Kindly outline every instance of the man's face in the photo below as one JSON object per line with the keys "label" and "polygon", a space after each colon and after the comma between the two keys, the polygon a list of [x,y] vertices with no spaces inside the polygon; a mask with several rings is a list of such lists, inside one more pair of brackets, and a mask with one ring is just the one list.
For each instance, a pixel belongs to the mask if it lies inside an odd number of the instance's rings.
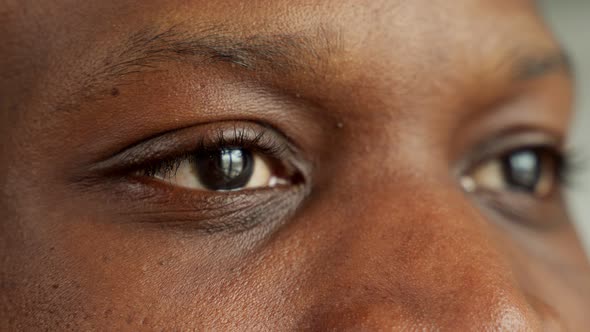
{"label": "man's face", "polygon": [[530,0],[285,1],[4,1],[0,5],[0,263],[0,325],[8,329],[91,330],[293,330],[312,329],[496,330],[579,329],[589,325],[590,273],[561,199],[567,161],[563,154],[571,101],[571,75],[559,47],[539,19]]}

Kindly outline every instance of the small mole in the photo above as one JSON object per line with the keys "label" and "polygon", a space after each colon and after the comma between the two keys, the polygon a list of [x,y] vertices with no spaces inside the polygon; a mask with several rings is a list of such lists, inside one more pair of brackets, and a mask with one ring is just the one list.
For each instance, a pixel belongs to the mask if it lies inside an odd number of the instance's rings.
{"label": "small mole", "polygon": [[50,251],[54,251],[55,249],[55,247],[50,247],[49,249]]}
{"label": "small mole", "polygon": [[55,289],[59,288],[59,284],[54,284],[53,283],[52,288]]}
{"label": "small mole", "polygon": [[163,261],[159,261],[158,263],[160,266],[164,266],[165,264],[165,262]]}
{"label": "small mole", "polygon": [[120,92],[118,88],[114,87],[113,89],[112,87],[110,94],[114,97],[116,97],[120,95]]}

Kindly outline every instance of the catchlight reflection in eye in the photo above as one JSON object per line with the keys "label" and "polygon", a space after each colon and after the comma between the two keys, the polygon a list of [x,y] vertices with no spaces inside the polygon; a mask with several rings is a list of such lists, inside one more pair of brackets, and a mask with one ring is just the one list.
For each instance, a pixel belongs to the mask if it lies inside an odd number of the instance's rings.
{"label": "catchlight reflection in eye", "polygon": [[153,175],[156,178],[180,187],[212,191],[232,191],[267,187],[288,184],[290,180],[280,175],[286,172],[280,170],[279,162],[243,148],[219,148],[212,150],[197,152],[193,155],[179,161],[176,167],[163,169]]}
{"label": "catchlight reflection in eye", "polygon": [[559,170],[560,158],[555,154],[545,149],[532,149],[523,149],[514,151],[503,156],[487,160],[476,167],[461,178],[461,185],[466,192],[473,192],[480,189],[495,191],[509,191],[525,193],[539,197],[545,196],[551,193],[559,184]]}
{"label": "catchlight reflection in eye", "polygon": [[512,183],[517,183],[527,187],[534,191],[535,184],[538,180],[542,166],[539,166],[540,161],[537,155],[531,151],[526,151],[518,153],[506,159],[504,166],[507,175]]}

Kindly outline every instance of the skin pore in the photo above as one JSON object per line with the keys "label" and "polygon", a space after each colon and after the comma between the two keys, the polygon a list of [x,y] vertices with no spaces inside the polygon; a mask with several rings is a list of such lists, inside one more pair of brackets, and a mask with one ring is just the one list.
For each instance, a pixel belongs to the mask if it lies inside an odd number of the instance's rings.
{"label": "skin pore", "polygon": [[[532,0],[230,1],[169,0],[130,1],[22,1],[0,0],[0,215],[0,326],[9,330],[412,330],[485,331],[579,330],[589,325],[590,271],[561,197],[567,165],[564,146],[572,104],[572,76],[566,57],[537,14]],[[241,160],[226,167],[252,170],[254,176],[221,185],[207,168],[220,160]],[[540,172],[518,172],[536,164]]]}

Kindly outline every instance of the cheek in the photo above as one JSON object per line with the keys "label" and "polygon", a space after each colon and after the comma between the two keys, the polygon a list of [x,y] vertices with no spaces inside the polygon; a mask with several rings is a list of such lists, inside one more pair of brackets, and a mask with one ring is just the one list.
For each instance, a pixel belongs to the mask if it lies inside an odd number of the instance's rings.
{"label": "cheek", "polygon": [[[19,279],[14,281],[18,296],[34,314],[32,324],[42,320],[49,322],[56,328],[68,324],[79,328],[103,326],[107,329],[116,328],[168,328],[172,326],[193,330],[240,320],[244,322],[241,326],[256,330],[265,324],[272,326],[279,318],[272,315],[278,301],[287,305],[287,294],[295,291],[295,279],[278,272],[284,267],[284,262],[268,261],[275,254],[267,249],[261,257],[258,251],[244,249],[256,234],[245,234],[242,238],[236,237],[230,242],[220,237],[202,235],[128,224],[113,223],[104,216],[100,219],[71,214],[62,214],[58,220],[45,219],[51,226],[39,228],[27,236],[37,238],[31,248],[15,247],[26,264],[19,264]],[[280,316],[292,312],[294,308],[288,305],[274,314]],[[289,274],[297,271],[289,268]]]}

